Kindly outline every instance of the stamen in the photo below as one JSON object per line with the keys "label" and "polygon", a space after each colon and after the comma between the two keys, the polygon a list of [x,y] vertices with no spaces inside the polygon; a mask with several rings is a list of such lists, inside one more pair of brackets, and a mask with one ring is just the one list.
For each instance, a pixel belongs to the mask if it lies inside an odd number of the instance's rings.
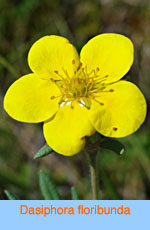
{"label": "stamen", "polygon": [[67,77],[68,78],[70,79],[70,76],[68,74],[67,70],[66,70],[63,68],[62,67],[63,71]]}
{"label": "stamen", "polygon": [[113,89],[107,90],[103,90],[103,89],[99,87],[100,88],[97,88],[90,91],[93,93],[101,93],[114,92],[114,90]]}
{"label": "stamen", "polygon": [[85,70],[86,76],[87,74],[87,66],[84,66],[86,67],[82,69]]}
{"label": "stamen", "polygon": [[80,70],[78,69],[80,68],[76,69],[75,64],[75,60],[73,58],[72,62],[74,71],[74,76],[77,72],[77,70]]}
{"label": "stamen", "polygon": [[71,102],[71,109],[74,109],[73,102]]}
{"label": "stamen", "polygon": [[55,96],[51,96],[50,100],[51,99],[55,99]]}
{"label": "stamen", "polygon": [[105,104],[95,99],[95,97],[92,97],[93,100],[98,103],[102,106]]}
{"label": "stamen", "polygon": [[54,82],[56,81],[52,78],[49,79],[53,82]]}
{"label": "stamen", "polygon": [[79,66],[82,67],[83,63],[82,65],[81,61]]}
{"label": "stamen", "polygon": [[61,97],[63,95],[58,95],[60,96],[51,96],[50,99],[55,99]]}
{"label": "stamen", "polygon": [[[102,101],[104,95],[100,93],[113,92],[114,92],[114,89],[106,89],[109,85],[109,83],[105,83],[106,79],[109,75],[102,76],[102,74],[98,73],[101,70],[98,66],[90,71],[90,73],[86,66],[82,67],[83,66],[81,62],[80,62],[78,66],[74,65],[77,64],[75,60],[74,59],[72,60],[73,76],[70,76],[70,72],[69,74],[66,69],[62,68],[61,69],[61,73],[59,73],[57,69],[53,72],[59,76],[58,80],[54,80],[53,78],[50,78],[51,81],[55,83],[58,87],[61,95],[57,96],[51,96],[51,100],[56,98],[61,97],[58,103],[60,107],[71,105],[72,110],[74,108],[74,104],[72,104],[76,102],[79,104],[78,105],[86,107],[88,109],[92,108],[91,107],[92,100],[93,100],[99,104],[99,105],[104,106],[104,102],[99,101],[99,96]],[[118,128],[112,128],[115,132]]]}
{"label": "stamen", "polygon": [[95,70],[94,69],[89,73],[86,74],[89,76],[90,76],[93,72],[95,76]]}
{"label": "stamen", "polygon": [[54,72],[55,73],[61,78],[63,78],[61,79],[65,81],[64,77],[60,74],[59,73],[56,69]]}
{"label": "stamen", "polygon": [[95,81],[99,80],[103,80],[104,78],[104,80],[110,75],[105,75],[104,77],[100,77],[100,75],[96,75],[98,76],[94,76]]}

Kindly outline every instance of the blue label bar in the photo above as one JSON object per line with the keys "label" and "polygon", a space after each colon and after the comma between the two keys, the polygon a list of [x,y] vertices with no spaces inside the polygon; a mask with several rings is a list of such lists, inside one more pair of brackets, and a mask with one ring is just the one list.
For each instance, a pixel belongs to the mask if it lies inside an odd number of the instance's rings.
{"label": "blue label bar", "polygon": [[106,229],[122,229],[145,229],[143,230],[149,229],[149,213],[150,201],[42,201],[44,200],[36,201],[19,201],[16,200],[12,201],[0,201],[0,211],[1,225],[2,229],[31,229],[32,226],[35,229],[56,229],[75,230],[83,228],[86,229],[100,229],[103,227]]}

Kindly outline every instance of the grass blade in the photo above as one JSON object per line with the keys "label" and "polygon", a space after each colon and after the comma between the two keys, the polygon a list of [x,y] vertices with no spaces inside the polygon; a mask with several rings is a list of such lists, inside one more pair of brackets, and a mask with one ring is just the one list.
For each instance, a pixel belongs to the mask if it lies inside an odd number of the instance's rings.
{"label": "grass blade", "polygon": [[51,179],[45,172],[41,171],[40,170],[39,177],[39,181],[42,194],[45,200],[57,200],[61,199],[59,197],[59,195],[53,182]]}
{"label": "grass blade", "polygon": [[7,190],[4,191],[4,192],[8,199],[11,200],[18,200],[18,198],[10,192]]}
{"label": "grass blade", "polygon": [[72,200],[79,200],[78,194],[75,188],[73,187],[71,187]]}

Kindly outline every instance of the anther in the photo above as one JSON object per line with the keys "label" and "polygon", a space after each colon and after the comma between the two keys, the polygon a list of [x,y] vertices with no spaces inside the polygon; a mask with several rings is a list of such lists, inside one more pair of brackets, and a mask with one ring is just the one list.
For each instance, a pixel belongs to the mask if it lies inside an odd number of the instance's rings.
{"label": "anther", "polygon": [[116,131],[119,129],[115,127],[114,126],[113,130]]}
{"label": "anther", "polygon": [[108,78],[109,76],[110,75],[106,75],[103,77],[98,78],[102,80]]}
{"label": "anther", "polygon": [[71,101],[71,109],[74,109],[73,103]]}
{"label": "anther", "polygon": [[100,101],[100,105],[103,106],[104,104],[105,103],[101,103]]}
{"label": "anther", "polygon": [[55,96],[51,96],[50,99],[55,99]]}
{"label": "anther", "polygon": [[110,89],[109,92],[114,92],[114,89]]}
{"label": "anther", "polygon": [[56,81],[52,78],[49,79],[53,82],[54,82]]}
{"label": "anther", "polygon": [[73,64],[75,64],[75,60],[73,58],[72,63]]}
{"label": "anther", "polygon": [[55,99],[61,97],[63,95],[60,95],[56,96],[51,96],[50,99]]}
{"label": "anther", "polygon": [[104,106],[104,103],[100,102],[101,101],[96,100],[94,96],[92,96],[92,99],[96,102],[102,106]]}
{"label": "anther", "polygon": [[96,69],[97,72],[100,70],[98,66]]}
{"label": "anther", "polygon": [[59,71],[55,70],[54,73],[58,74],[58,72]]}

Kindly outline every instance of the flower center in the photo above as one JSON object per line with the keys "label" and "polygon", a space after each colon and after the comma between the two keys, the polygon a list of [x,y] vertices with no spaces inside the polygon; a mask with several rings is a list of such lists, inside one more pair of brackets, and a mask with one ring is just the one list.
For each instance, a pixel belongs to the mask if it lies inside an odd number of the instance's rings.
{"label": "flower center", "polygon": [[[58,75],[60,80],[57,80],[51,79],[57,86],[60,89],[61,95],[57,96],[52,96],[51,99],[54,99],[60,97],[60,99],[59,103],[60,107],[65,106],[71,104],[71,108],[75,107],[73,105],[76,100],[80,106],[84,106],[88,109],[90,109],[91,105],[92,99],[94,100],[101,105],[105,105],[104,104],[95,98],[99,96],[97,96],[99,92],[105,92],[106,84],[104,82],[108,76],[108,75],[101,77],[99,74],[99,69],[97,66],[96,70],[92,70],[89,74],[87,71],[87,68],[82,68],[81,64],[80,67],[77,71],[75,69],[74,74],[74,76],[69,76],[66,70],[63,69],[64,75],[60,75],[58,71],[56,70],[53,72]],[[73,59],[72,63],[74,66],[75,62]],[[112,88],[109,92],[113,92]]]}

